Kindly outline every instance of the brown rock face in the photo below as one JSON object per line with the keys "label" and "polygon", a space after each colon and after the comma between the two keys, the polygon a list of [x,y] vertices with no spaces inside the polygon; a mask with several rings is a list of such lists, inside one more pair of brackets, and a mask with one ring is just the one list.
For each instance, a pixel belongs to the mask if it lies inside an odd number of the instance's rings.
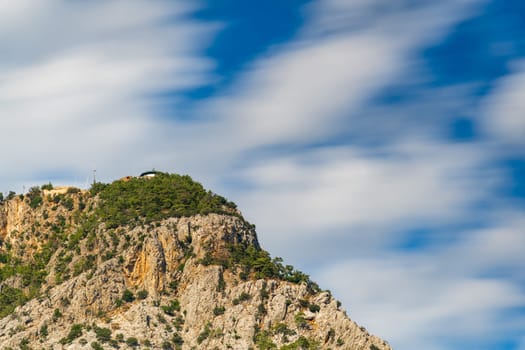
{"label": "brown rock face", "polygon": [[[84,192],[61,195],[72,197],[73,209],[58,207],[50,195],[39,208],[31,209],[26,201],[17,197],[0,205],[0,234],[3,254],[8,244],[10,253],[32,262],[45,247],[53,247],[44,270],[49,272],[36,292],[20,276],[18,286],[32,298],[0,320],[0,349],[19,348],[51,349],[132,348],[168,349],[328,349],[387,350],[390,346],[350,320],[330,293],[311,289],[306,283],[294,283],[278,278],[260,278],[240,263],[232,264],[232,247],[239,246],[260,249],[254,227],[237,216],[213,214],[167,219],[152,223],[108,229],[101,223],[92,223],[89,233],[80,230],[82,222],[81,203],[96,207],[96,199],[89,199]],[[0,282],[0,288],[15,288],[15,277]],[[52,242],[62,236],[58,244]]]}

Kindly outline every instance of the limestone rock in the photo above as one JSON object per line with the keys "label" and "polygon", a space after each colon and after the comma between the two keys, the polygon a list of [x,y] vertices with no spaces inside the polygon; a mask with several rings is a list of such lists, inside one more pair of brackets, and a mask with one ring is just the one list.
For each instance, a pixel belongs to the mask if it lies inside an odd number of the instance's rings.
{"label": "limestone rock", "polygon": [[[18,288],[32,298],[0,319],[0,349],[24,347],[50,349],[91,349],[94,341],[107,350],[118,346],[122,349],[135,348],[135,339],[141,348],[160,349],[276,349],[288,345],[288,349],[327,349],[388,350],[390,346],[349,319],[329,292],[314,290],[305,283],[295,283],[279,278],[262,278],[231,261],[232,247],[239,245],[260,250],[254,227],[237,215],[215,214],[173,217],[150,223],[128,225],[109,229],[102,223],[89,221],[82,214],[81,207],[96,208],[98,199],[83,191],[61,190],[45,193],[41,206],[32,209],[27,198],[14,197],[0,205],[0,223],[1,253],[15,255],[23,261],[43,261],[35,258],[47,251],[50,255],[42,269],[47,274],[36,291],[23,275],[16,274],[0,283],[1,289]],[[62,202],[69,200],[67,207],[59,205],[55,196],[60,196]],[[72,331],[76,323],[81,333]]]}

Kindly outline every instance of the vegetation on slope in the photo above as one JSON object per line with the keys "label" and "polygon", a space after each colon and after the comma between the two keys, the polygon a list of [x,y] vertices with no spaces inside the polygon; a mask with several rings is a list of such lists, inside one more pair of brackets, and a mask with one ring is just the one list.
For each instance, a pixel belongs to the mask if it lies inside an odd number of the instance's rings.
{"label": "vegetation on slope", "polygon": [[305,283],[311,292],[315,293],[320,291],[319,285],[312,281],[308,275],[296,269],[291,265],[283,265],[283,261],[281,257],[272,258],[268,252],[253,245],[239,244],[230,244],[228,248],[229,253],[227,258],[214,258],[211,252],[207,252],[204,258],[199,261],[202,265],[220,265],[226,268],[241,269],[239,275],[241,279],[246,280],[250,277],[258,279],[272,278],[286,281],[297,284]]}
{"label": "vegetation on slope", "polygon": [[[32,187],[27,194],[18,196],[32,209],[28,216],[33,224],[26,227],[26,231],[17,233],[17,242],[0,242],[0,318],[10,314],[14,308],[39,295],[45,282],[48,287],[63,282],[86,271],[96,269],[97,263],[119,256],[120,250],[135,244],[140,244],[143,237],[136,241],[126,234],[127,229],[140,225],[148,225],[167,218],[209,214],[213,213],[240,216],[235,204],[218,195],[204,189],[202,185],[186,175],[159,173],[154,178],[132,178],[125,181],[119,180],[109,184],[95,183],[88,192],[70,187],[66,193],[46,194],[45,190],[53,189],[51,184]],[[253,245],[241,244],[231,244],[221,259],[214,258],[211,251],[200,262],[205,265],[216,264],[236,270],[242,279],[255,278],[274,278],[296,283],[306,283],[312,292],[319,291],[319,287],[305,274],[296,270],[290,265],[283,265],[280,258],[271,258],[269,253]],[[16,194],[10,193],[7,200],[15,199]]]}
{"label": "vegetation on slope", "polygon": [[148,223],[171,217],[193,216],[199,214],[205,215],[211,213],[237,215],[235,204],[228,201],[223,197],[206,190],[201,184],[192,180],[190,176],[174,174],[158,173],[154,178],[132,178],[127,181],[116,181],[109,185],[97,183],[91,188],[91,193],[99,195],[101,201],[96,213],[102,222],[106,223],[106,228],[115,228],[119,226],[131,225],[135,223]]}

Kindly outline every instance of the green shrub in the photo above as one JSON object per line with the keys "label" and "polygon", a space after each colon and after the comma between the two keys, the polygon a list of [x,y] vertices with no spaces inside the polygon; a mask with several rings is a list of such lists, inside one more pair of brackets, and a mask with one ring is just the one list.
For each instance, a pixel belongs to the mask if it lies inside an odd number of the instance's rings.
{"label": "green shrub", "polygon": [[165,350],[173,350],[173,346],[172,346],[171,342],[167,341],[164,341],[161,346],[162,349]]}
{"label": "green shrub", "polygon": [[291,336],[296,334],[296,332],[292,330],[291,331],[285,323],[278,323],[274,325],[273,330],[274,328],[275,333],[280,334],[287,336]]}
{"label": "green shrub", "polygon": [[61,316],[62,318],[62,314],[58,308],[56,308],[53,313],[52,319],[54,320],[52,321],[57,321]]}
{"label": "green shrub", "polygon": [[319,312],[320,310],[320,306],[315,304],[310,304],[309,306],[309,310],[314,313]]}
{"label": "green shrub", "polygon": [[62,205],[69,211],[73,210],[74,206],[74,203],[72,199],[71,198],[67,198],[62,201]]}
{"label": "green shrub", "polygon": [[280,350],[315,350],[319,349],[319,344],[317,341],[311,340],[308,339],[303,336],[300,336],[298,340],[293,343],[285,345],[280,348]]}
{"label": "green shrub", "polygon": [[255,344],[257,345],[258,349],[265,350],[277,349],[277,347],[275,343],[271,340],[271,334],[267,331],[263,331],[258,333],[257,333],[254,338]]}
{"label": "green shrub", "polygon": [[172,280],[169,284],[168,287],[173,290],[176,290],[178,286],[178,282],[176,280]]}
{"label": "green shrub", "polygon": [[180,346],[184,343],[183,339],[180,335],[179,333],[175,332],[172,337],[172,342],[176,345]]}
{"label": "green shrub", "polygon": [[295,320],[296,326],[301,329],[307,329],[308,327],[308,323],[303,312],[300,312],[296,314],[294,318]]}
{"label": "green shrub", "polygon": [[48,184],[45,184],[41,186],[41,189],[44,190],[52,190],[53,188],[53,186],[50,181]]}
{"label": "green shrub", "polygon": [[28,339],[24,337],[20,342],[19,344],[20,350],[31,350],[31,348],[29,346],[29,339]]}
{"label": "green shrub", "polygon": [[81,336],[83,327],[81,324],[73,324],[66,338],[68,343],[72,342],[75,339]]}
{"label": "green shrub", "polygon": [[137,292],[137,298],[141,300],[146,299],[148,295],[148,292],[145,290],[141,290]]}
{"label": "green shrub", "polygon": [[0,317],[4,317],[12,313],[16,307],[23,304],[27,301],[27,297],[25,295],[22,290],[5,285],[2,288],[0,295]]}
{"label": "green shrub", "polygon": [[251,299],[251,295],[245,292],[242,292],[239,296],[238,298],[240,302],[246,301]]}
{"label": "green shrub", "polygon": [[139,345],[138,339],[134,337],[130,337],[126,339],[126,343],[128,346],[135,347]]}
{"label": "green shrub", "polygon": [[180,311],[180,304],[178,300],[176,299],[169,304],[170,305],[165,305],[161,306],[161,308],[164,312],[165,313],[173,317],[176,311]]}
{"label": "green shrub", "polygon": [[127,289],[123,292],[122,299],[125,302],[130,302],[134,301],[135,298],[132,292]]}
{"label": "green shrub", "polygon": [[225,307],[223,306],[216,306],[213,311],[214,315],[217,316],[224,314],[225,310]]}
{"label": "green shrub", "polygon": [[209,323],[207,323],[202,331],[199,335],[197,339],[198,344],[200,344],[210,336],[211,330],[211,324]]}
{"label": "green shrub", "polygon": [[102,346],[97,342],[95,341],[96,342],[92,342],[91,345],[92,349],[97,350],[104,350]]}
{"label": "green shrub", "polygon": [[43,199],[41,195],[41,191],[39,187],[35,186],[36,187],[31,187],[28,193],[29,200],[29,204],[32,209],[36,209],[39,205],[40,206],[43,201]]}
{"label": "green shrub", "polygon": [[257,312],[257,316],[259,316],[266,315],[267,311],[263,303],[260,303],[258,306]]}
{"label": "green shrub", "polygon": [[41,335],[39,336],[46,338],[48,335],[48,327],[47,323],[44,323],[40,328],[39,334]]}
{"label": "green shrub", "polygon": [[108,328],[103,328],[95,326],[94,329],[97,340],[103,342],[103,343],[108,342],[111,338],[111,330]]}

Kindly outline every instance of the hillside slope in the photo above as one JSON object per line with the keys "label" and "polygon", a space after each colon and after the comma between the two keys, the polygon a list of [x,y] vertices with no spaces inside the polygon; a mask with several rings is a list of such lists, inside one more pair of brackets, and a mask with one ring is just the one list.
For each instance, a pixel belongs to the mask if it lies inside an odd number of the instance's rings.
{"label": "hillside slope", "polygon": [[276,259],[260,248],[254,226],[244,220],[234,204],[206,190],[186,176],[159,174],[155,178],[117,181],[109,185],[95,184],[89,192],[72,188],[52,189],[50,185],[32,188],[27,195],[11,196],[0,205],[0,349],[110,349],[114,348],[195,349],[391,349],[387,344],[350,320],[330,293],[322,290],[304,274]]}

